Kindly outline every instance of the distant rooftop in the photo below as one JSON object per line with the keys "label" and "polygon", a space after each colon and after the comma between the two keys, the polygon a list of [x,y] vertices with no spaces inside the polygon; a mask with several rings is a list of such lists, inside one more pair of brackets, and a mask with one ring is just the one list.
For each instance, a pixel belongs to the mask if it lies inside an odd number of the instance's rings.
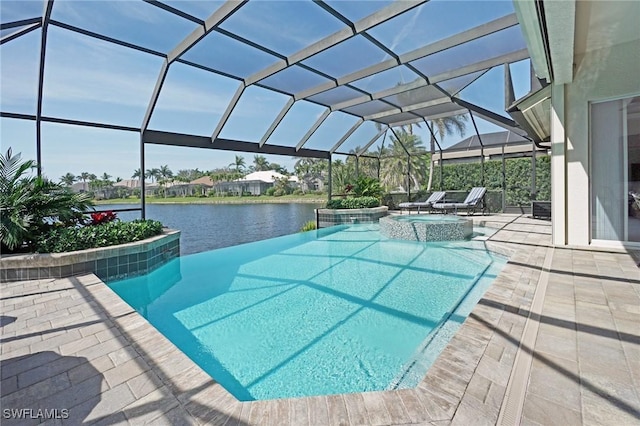
{"label": "distant rooftop", "polygon": [[530,144],[530,141],[515,133],[508,131],[496,132],[483,134],[478,137],[478,135],[474,135],[463,140],[443,150],[446,151],[450,151],[478,149],[481,147],[480,140],[484,147],[505,145],[508,144]]}

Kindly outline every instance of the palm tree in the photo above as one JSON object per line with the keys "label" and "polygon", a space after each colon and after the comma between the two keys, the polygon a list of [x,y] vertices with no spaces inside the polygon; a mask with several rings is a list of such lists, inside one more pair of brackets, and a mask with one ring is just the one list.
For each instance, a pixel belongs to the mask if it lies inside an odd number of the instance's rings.
{"label": "palm tree", "polygon": [[113,183],[110,179],[112,176],[104,172],[102,176],[100,178],[103,182],[104,186],[109,186]]}
{"label": "palm tree", "polygon": [[88,172],[81,172],[80,176],[79,174],[79,179],[82,180],[83,184],[83,190],[86,191],[87,189],[86,181],[91,179],[91,176],[96,176],[94,175],[93,175]]}
{"label": "palm tree", "polygon": [[36,163],[31,160],[22,162],[20,153],[14,156],[10,147],[5,155],[0,154],[0,225],[0,249],[4,253],[18,249],[25,243],[33,242],[43,235],[58,221],[67,226],[75,225],[82,217],[82,212],[87,210],[93,205],[87,194],[81,193],[75,193],[62,186],[39,176],[32,176],[31,171],[36,167]]}
{"label": "palm tree", "polygon": [[151,168],[153,169],[147,169],[145,173],[145,177],[151,179],[153,183],[154,182],[159,178],[160,178],[160,170],[156,168]]}
{"label": "palm tree", "polygon": [[140,179],[142,176],[142,172],[140,168],[139,168],[135,170],[131,177],[133,179]]}
{"label": "palm tree", "polygon": [[303,191],[313,187],[316,182],[323,179],[323,174],[326,169],[328,164],[325,160],[312,158],[300,157],[296,157],[297,160],[294,166],[294,173],[303,184]]}
{"label": "palm tree", "polygon": [[270,165],[265,156],[261,155],[255,155],[253,161],[253,167],[254,171],[263,171],[270,170]]}
{"label": "palm tree", "polygon": [[268,170],[272,170],[284,175],[289,175],[289,174],[288,170],[284,167],[277,163],[269,163],[268,168]]}
{"label": "palm tree", "polygon": [[69,187],[73,185],[73,183],[77,181],[78,179],[75,175],[69,172],[68,172],[60,178],[60,182],[65,185]]}
{"label": "palm tree", "polygon": [[244,158],[241,156],[236,155],[235,157],[235,161],[231,163],[230,163],[228,167],[232,168],[237,173],[242,173],[246,166]]}
{"label": "palm tree", "polygon": [[345,163],[341,160],[336,160],[332,162],[332,187],[336,188],[338,193],[342,194],[346,192],[346,188],[348,184],[353,184],[355,181],[355,170],[352,163]]}
{"label": "palm tree", "polygon": [[[409,129],[401,128],[396,131],[397,137],[393,136],[390,137],[390,144],[388,148],[382,147],[380,151],[384,156],[381,161],[381,183],[389,190],[402,186],[410,189],[412,182],[414,188],[420,186],[420,183],[425,173],[424,150],[421,139],[416,135],[412,134]],[[409,180],[405,180],[407,173],[407,163],[410,168],[409,176]],[[410,154],[407,162],[407,152]]]}
{"label": "palm tree", "polygon": [[[160,185],[164,187],[173,177],[173,172],[170,170],[168,165],[161,165],[159,170],[158,168],[158,176],[159,174],[158,182]],[[167,194],[166,187],[164,189],[164,195],[166,199]]]}
{"label": "palm tree", "polygon": [[[437,119],[429,121],[429,125],[433,131],[437,133],[441,141],[446,135],[450,135],[457,132],[461,137],[464,135],[468,118],[466,114],[452,116]],[[431,191],[432,185],[434,164],[433,159],[433,155],[435,152],[435,140],[432,134],[430,140],[430,152],[431,156],[430,161],[429,174],[427,186],[427,191]]]}
{"label": "palm tree", "polygon": [[168,165],[162,165],[159,170],[160,176],[164,179],[168,179],[172,177],[173,177],[173,172],[169,169]]}

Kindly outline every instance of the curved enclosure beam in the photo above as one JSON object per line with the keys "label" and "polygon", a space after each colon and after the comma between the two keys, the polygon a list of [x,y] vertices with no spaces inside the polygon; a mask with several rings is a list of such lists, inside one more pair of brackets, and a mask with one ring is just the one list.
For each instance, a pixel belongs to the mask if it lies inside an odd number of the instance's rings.
{"label": "curved enclosure beam", "polygon": [[41,125],[43,97],[44,83],[44,77],[46,53],[47,35],[49,22],[53,6],[54,0],[45,0],[44,5],[43,15],[41,19],[41,25],[40,60],[39,64],[38,87],[36,113],[36,151],[37,173],[39,177],[42,172],[42,151],[41,146],[42,142]]}
{"label": "curved enclosure beam", "polygon": [[165,61],[161,67],[158,77],[141,126],[142,130],[146,130],[158,100],[162,86],[165,80],[170,65],[177,60],[188,50],[213,30],[238,9],[245,4],[247,0],[228,0],[197,28],[176,46],[167,56]]}
{"label": "curved enclosure beam", "polygon": [[[419,48],[398,56],[398,59],[392,58],[339,78],[337,79],[338,85],[344,85],[376,74],[391,69],[398,65],[406,64],[433,54],[465,43],[501,30],[509,28],[518,24],[517,18],[515,14],[511,14],[493,21]],[[329,89],[321,85],[308,90],[305,96],[313,96]]]}
{"label": "curved enclosure beam", "polygon": [[255,73],[246,79],[246,84],[249,85],[256,83],[286,68],[296,64],[339,43],[363,32],[377,25],[427,2],[429,0],[404,0],[402,1],[397,1],[386,7],[356,22],[351,26],[345,28],[318,41],[287,57],[286,64],[277,64],[264,69]]}
{"label": "curved enclosure beam", "polygon": [[296,146],[296,151],[299,151],[307,141],[320,126],[327,118],[331,112],[330,109],[326,109],[317,120],[314,124],[309,130],[303,137]]}
{"label": "curved enclosure beam", "polygon": [[364,122],[364,119],[360,119],[348,130],[346,134],[342,136],[338,142],[331,148],[329,152],[332,154],[356,131]]}

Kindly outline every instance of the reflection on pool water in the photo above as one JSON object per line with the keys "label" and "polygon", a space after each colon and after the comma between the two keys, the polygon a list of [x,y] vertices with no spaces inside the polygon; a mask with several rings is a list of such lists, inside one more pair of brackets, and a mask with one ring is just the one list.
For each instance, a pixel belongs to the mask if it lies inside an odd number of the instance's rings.
{"label": "reflection on pool water", "polygon": [[381,235],[377,225],[354,225],[328,228],[181,257],[145,276],[109,283],[110,287],[239,400],[254,400],[415,387],[505,263],[505,259],[487,251],[481,241],[423,243],[392,240]]}

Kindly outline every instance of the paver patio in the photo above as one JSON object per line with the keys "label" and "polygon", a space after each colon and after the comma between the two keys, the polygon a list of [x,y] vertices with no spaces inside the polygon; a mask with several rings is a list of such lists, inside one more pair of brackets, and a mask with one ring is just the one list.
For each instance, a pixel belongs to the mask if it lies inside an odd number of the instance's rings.
{"label": "paver patio", "polygon": [[[37,409],[58,410],[47,413],[69,418],[48,421],[52,424],[144,424],[296,425],[487,424],[640,424],[640,272],[632,253],[550,248],[550,223],[513,215],[474,217],[475,221],[502,229],[486,243],[489,248],[510,255],[510,260],[416,389],[239,403],[92,274],[64,279],[1,283],[2,320],[0,357],[2,424],[36,424],[44,421]],[[35,418],[7,419],[20,414]]]}

